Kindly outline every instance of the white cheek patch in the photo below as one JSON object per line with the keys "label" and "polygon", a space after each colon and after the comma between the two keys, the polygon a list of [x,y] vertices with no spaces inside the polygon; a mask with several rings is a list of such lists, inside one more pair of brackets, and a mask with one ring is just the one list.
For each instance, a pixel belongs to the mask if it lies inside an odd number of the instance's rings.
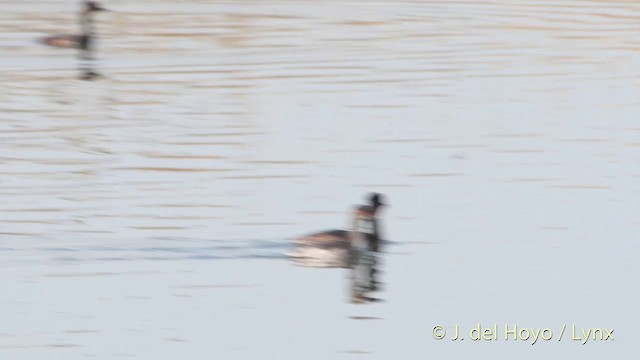
{"label": "white cheek patch", "polygon": [[368,234],[372,234],[374,233],[374,229],[373,222],[371,219],[360,219],[358,222],[358,232]]}

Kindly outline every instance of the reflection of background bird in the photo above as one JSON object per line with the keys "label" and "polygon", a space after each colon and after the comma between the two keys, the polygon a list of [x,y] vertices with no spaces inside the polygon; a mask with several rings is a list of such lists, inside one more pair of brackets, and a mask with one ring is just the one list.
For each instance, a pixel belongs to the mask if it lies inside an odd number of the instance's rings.
{"label": "reflection of background bird", "polygon": [[[63,48],[73,48],[81,50],[79,55],[82,60],[90,61],[93,58],[92,53],[94,40],[93,13],[107,10],[95,1],[85,1],[79,16],[81,30],[81,34],[63,35],[55,35],[42,38],[41,42],[46,45]],[[86,79],[95,77],[97,74],[87,67],[82,77]]]}

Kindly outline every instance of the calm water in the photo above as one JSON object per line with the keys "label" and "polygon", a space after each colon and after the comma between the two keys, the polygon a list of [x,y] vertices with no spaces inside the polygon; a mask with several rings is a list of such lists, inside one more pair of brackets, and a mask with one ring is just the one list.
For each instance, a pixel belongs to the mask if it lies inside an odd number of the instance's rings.
{"label": "calm water", "polygon": [[[543,272],[573,271],[587,263],[596,275],[590,279],[614,294],[624,291],[607,280],[637,273],[638,196],[640,192],[640,45],[640,5],[634,1],[427,1],[363,2],[261,1],[216,3],[203,1],[106,2],[112,12],[98,15],[99,70],[106,78],[92,83],[77,80],[75,52],[41,46],[33,40],[42,35],[77,31],[76,4],[68,1],[25,2],[0,1],[0,264],[22,266],[33,263],[112,263],[116,260],[172,259],[177,260],[280,255],[286,239],[310,231],[348,225],[347,210],[372,189],[387,194],[392,205],[385,215],[385,230],[391,239],[408,245],[397,252],[398,262],[421,264],[427,250],[449,265],[464,266],[485,259],[519,266],[534,258],[550,265]],[[460,277],[443,288],[460,298],[454,288],[476,289]],[[571,290],[584,295],[592,285],[584,278]],[[489,289],[498,289],[498,282],[488,282]],[[496,257],[507,251],[508,259]]]}

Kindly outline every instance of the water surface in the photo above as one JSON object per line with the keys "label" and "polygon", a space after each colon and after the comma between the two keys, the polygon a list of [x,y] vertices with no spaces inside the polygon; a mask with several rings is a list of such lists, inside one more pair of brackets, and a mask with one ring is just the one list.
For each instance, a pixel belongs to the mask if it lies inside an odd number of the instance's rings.
{"label": "water surface", "polygon": [[[121,307],[144,323],[158,326],[158,313],[147,313],[135,302],[159,298],[159,307],[185,306],[183,317],[165,318],[168,330],[137,340],[151,357],[157,337],[172,347],[186,342],[191,352],[201,348],[236,359],[284,348],[282,358],[351,357],[355,354],[382,358],[425,351],[422,342],[435,346],[426,329],[437,318],[450,324],[454,321],[582,320],[593,326],[618,326],[629,340],[639,327],[621,311],[599,306],[614,297],[621,309],[638,295],[611,280],[637,274],[639,167],[640,5],[632,1],[420,1],[368,2],[257,1],[229,2],[183,1],[107,2],[112,12],[99,15],[99,70],[106,78],[95,82],[78,81],[75,52],[38,46],[33,40],[45,34],[76,31],[75,3],[57,0],[30,3],[0,0],[0,264],[12,270],[0,280],[13,294],[2,298],[4,309],[22,309],[35,319],[45,315],[48,326],[13,318],[8,329],[0,328],[0,344],[19,354],[25,348],[105,354],[78,336],[102,332],[115,344],[146,325],[117,326],[107,320],[119,311],[98,312],[99,321],[52,328],[58,319],[47,305],[33,299],[65,289],[109,283],[116,295],[93,290],[97,295],[70,293],[89,304],[122,296]],[[392,205],[384,215],[385,233],[406,246],[389,256],[390,299],[371,314],[346,313],[337,304],[343,301],[335,282],[314,272],[274,269],[267,281],[260,265],[239,272],[238,265],[220,265],[218,259],[267,257],[278,262],[288,238],[311,231],[348,225],[348,209],[371,190],[386,193]],[[202,311],[228,311],[224,323],[256,324],[249,310],[256,306],[294,339],[291,343],[255,330],[216,333],[226,346],[208,342]],[[306,332],[295,332],[304,324],[276,300],[300,286],[299,277],[318,281],[313,289],[335,289],[328,298],[309,289],[315,300],[296,293],[292,302],[314,303],[320,314],[336,314]],[[560,304],[579,298],[584,302],[552,311],[530,310],[541,293]],[[355,324],[379,326],[379,338],[352,336],[365,329],[343,323],[353,317],[389,319]],[[245,293],[240,304],[212,300],[221,289]],[[330,345],[321,348],[310,339],[336,327]],[[135,355],[140,346],[125,342],[112,356]],[[621,344],[592,347],[594,356],[605,351],[625,353]],[[70,297],[57,295],[54,307],[78,306]],[[464,357],[476,349],[447,345],[446,349]],[[130,294],[130,289],[151,283],[156,287],[144,294]],[[479,294],[484,297],[471,308],[463,300]],[[205,286],[194,294],[172,286]],[[197,267],[198,280],[178,272]],[[199,324],[201,332],[189,331],[189,318]],[[145,275],[121,276],[144,267]],[[41,293],[29,287],[29,281],[42,284]],[[517,349],[519,357],[531,357],[534,352]],[[478,268],[492,275],[477,281]],[[185,305],[194,295],[203,303]],[[228,279],[214,272],[222,266]],[[567,344],[567,355],[578,350]],[[175,284],[162,287],[169,277]],[[309,313],[306,321],[319,321]]]}

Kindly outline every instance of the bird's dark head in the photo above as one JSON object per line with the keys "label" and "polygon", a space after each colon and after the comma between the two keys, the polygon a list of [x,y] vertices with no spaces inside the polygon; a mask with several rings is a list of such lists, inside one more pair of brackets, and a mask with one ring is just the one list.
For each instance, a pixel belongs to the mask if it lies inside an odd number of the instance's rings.
{"label": "bird's dark head", "polygon": [[101,6],[102,5],[95,1],[85,1],[85,5],[84,10],[85,13],[89,13],[101,11],[105,11],[108,10]]}
{"label": "bird's dark head", "polygon": [[374,211],[383,206],[387,205],[383,195],[378,193],[372,193],[368,196],[370,203],[370,205],[373,207]]}

